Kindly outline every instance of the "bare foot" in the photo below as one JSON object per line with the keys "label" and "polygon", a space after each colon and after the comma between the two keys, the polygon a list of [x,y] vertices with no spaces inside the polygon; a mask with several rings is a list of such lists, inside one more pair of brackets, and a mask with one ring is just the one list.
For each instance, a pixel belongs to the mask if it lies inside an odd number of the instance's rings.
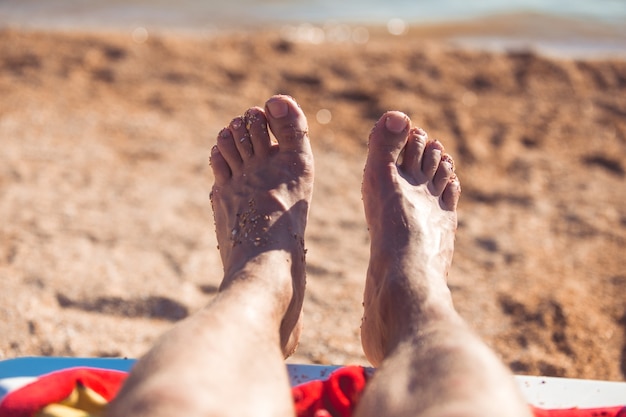
{"label": "bare foot", "polygon": [[363,348],[369,360],[376,366],[405,338],[418,333],[420,324],[438,315],[456,316],[446,281],[447,273],[452,259],[457,222],[456,208],[460,193],[460,184],[454,172],[454,164],[438,141],[429,141],[424,130],[412,127],[409,118],[401,112],[388,112],[377,122],[370,135],[368,156],[365,168],[362,190],[365,212],[371,239],[371,255],[364,297],[364,313],[361,332]]}
{"label": "bare foot", "polygon": [[[211,194],[218,244],[224,268],[224,279],[221,285],[222,290],[228,286],[240,284],[249,269],[255,269],[255,283],[277,296],[276,312],[282,319],[280,331],[284,355],[290,355],[295,349],[300,330],[299,318],[301,314],[305,283],[304,261],[305,253],[303,240],[313,185],[313,158],[308,137],[307,119],[294,100],[286,96],[274,96],[267,101],[265,108],[250,108],[244,116],[233,119],[230,124],[219,133],[216,146],[211,151],[211,164],[215,178]],[[273,142],[269,133],[270,129],[278,143]]]}

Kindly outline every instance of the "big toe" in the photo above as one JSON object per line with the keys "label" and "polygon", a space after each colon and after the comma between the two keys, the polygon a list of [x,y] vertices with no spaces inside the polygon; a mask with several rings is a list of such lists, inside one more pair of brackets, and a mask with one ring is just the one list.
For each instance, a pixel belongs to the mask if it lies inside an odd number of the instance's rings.
{"label": "big toe", "polygon": [[391,163],[396,163],[401,153],[407,142],[407,138],[410,125],[410,119],[403,113],[396,111],[391,111],[384,114],[375,125],[370,134],[369,143],[368,162]]}
{"label": "big toe", "polygon": [[273,134],[277,140],[281,151],[307,151],[310,147],[308,136],[308,126],[306,118],[302,110],[293,98],[283,95],[277,95],[270,98],[266,103],[265,107],[268,123]]}

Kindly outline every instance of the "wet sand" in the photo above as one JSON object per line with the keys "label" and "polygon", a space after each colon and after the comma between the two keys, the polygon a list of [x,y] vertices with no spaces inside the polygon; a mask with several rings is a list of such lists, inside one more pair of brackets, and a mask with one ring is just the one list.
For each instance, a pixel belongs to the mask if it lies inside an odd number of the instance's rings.
{"label": "wet sand", "polygon": [[626,379],[626,195],[626,60],[550,59],[524,50],[508,53],[481,52],[415,36],[394,37],[373,29],[368,43],[297,43],[272,32],[218,35],[208,38],[178,35],[151,36],[142,44],[127,33],[0,32],[0,359],[28,355],[108,356],[137,357],[158,335],[214,297],[221,275],[208,198],[211,180],[207,154],[219,129],[233,117],[277,92],[293,95],[309,115],[317,168],[317,181],[308,233],[308,294],[305,303],[305,328],[301,346],[291,361],[331,364],[366,363],[360,349],[359,330],[362,290],[368,255],[368,237],[360,202],[360,184],[368,131],[382,112],[391,108],[406,112],[454,155],[463,185],[456,255],[449,280],[459,311],[516,373],[616,380]]}

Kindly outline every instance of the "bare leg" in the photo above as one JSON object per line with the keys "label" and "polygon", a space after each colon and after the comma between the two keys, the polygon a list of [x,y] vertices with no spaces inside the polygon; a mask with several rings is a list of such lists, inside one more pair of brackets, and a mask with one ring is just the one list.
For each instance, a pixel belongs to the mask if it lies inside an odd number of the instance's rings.
{"label": "bare leg", "polygon": [[[124,387],[109,409],[108,417],[147,416],[291,416],[295,413],[283,358],[295,350],[300,330],[299,324],[305,284],[303,237],[313,185],[313,162],[304,115],[293,100],[284,96],[276,96],[267,101],[265,109],[250,108],[244,117],[235,118],[220,134],[211,154],[211,163],[215,177],[212,196],[218,242],[224,267],[224,278],[218,295],[206,308],[175,326],[137,363]],[[271,143],[267,124],[279,143]]]}
{"label": "bare leg", "polygon": [[366,390],[357,410],[357,416],[529,416],[528,408],[518,393],[511,375],[492,352],[469,329],[454,309],[446,280],[452,257],[457,220],[456,207],[460,193],[460,184],[454,173],[453,162],[439,142],[428,141],[425,132],[420,129],[413,129],[407,116],[398,112],[389,112],[382,117],[371,132],[362,190],[366,216],[371,238],[371,257],[366,283],[362,329],[362,343],[368,359],[379,368]]}

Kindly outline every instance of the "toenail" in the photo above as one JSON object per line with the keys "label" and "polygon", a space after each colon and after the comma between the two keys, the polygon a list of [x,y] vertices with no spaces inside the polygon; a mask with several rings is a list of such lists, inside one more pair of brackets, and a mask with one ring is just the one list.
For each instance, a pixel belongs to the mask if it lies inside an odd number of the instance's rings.
{"label": "toenail", "polygon": [[272,117],[279,118],[285,117],[288,113],[288,105],[286,102],[277,100],[272,100],[267,103],[267,108]]}
{"label": "toenail", "polygon": [[388,130],[394,133],[400,133],[405,130],[408,124],[406,118],[402,117],[396,117],[388,116],[385,122],[385,125]]}
{"label": "toenail", "polygon": [[220,131],[219,136],[220,138],[227,139],[231,136],[230,131],[226,128],[224,128]]}
{"label": "toenail", "polygon": [[423,137],[427,136],[427,133],[421,128],[416,128],[416,134]]}
{"label": "toenail", "polygon": [[441,158],[441,161],[449,166],[450,170],[454,172],[455,168],[455,165],[453,159],[447,154],[443,154]]}
{"label": "toenail", "polygon": [[234,129],[240,129],[243,124],[243,122],[241,118],[239,117],[232,120],[231,125]]}

